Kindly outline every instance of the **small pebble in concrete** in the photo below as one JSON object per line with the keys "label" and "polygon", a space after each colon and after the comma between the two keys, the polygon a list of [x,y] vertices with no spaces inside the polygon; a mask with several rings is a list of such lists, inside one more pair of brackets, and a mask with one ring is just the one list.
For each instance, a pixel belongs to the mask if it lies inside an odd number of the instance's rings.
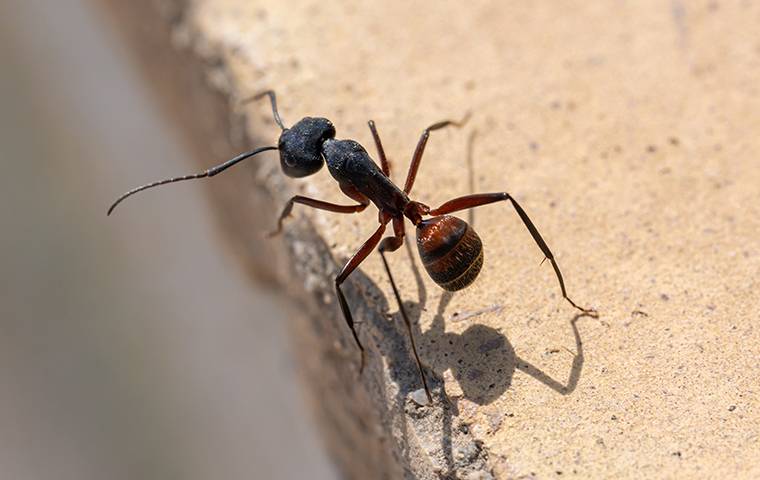
{"label": "small pebble in concrete", "polygon": [[424,388],[422,388],[412,392],[411,397],[412,401],[421,406],[426,406],[430,405]]}
{"label": "small pebble in concrete", "polygon": [[475,472],[470,472],[465,478],[468,480],[493,480],[493,477],[494,478],[492,474],[486,471],[477,471]]}

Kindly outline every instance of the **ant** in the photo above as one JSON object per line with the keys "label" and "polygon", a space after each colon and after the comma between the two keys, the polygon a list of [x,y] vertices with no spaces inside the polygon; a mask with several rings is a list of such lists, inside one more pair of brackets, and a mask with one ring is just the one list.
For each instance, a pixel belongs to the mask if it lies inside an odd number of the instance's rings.
{"label": "ant", "polygon": [[[479,236],[467,222],[449,214],[459,211],[503,201],[510,202],[540,249],[553,266],[563,298],[579,311],[591,314],[593,310],[580,307],[568,297],[559,267],[551,251],[526,213],[511,195],[505,192],[473,194],[451,199],[435,209],[409,198],[431,132],[450,126],[462,127],[468,119],[469,114],[461,121],[447,120],[435,123],[424,129],[415,149],[403,189],[399,188],[390,178],[390,168],[374,121],[370,120],[368,125],[374,140],[380,161],[379,167],[360,144],[353,140],[337,140],[335,127],[329,119],[318,117],[305,117],[289,128],[285,127],[278,112],[275,92],[268,90],[246,99],[243,103],[269,97],[274,120],[282,130],[277,146],[261,147],[241,154],[201,173],[166,179],[138,187],[123,194],[108,209],[108,215],[126,198],[146,189],[170,183],[215,176],[236,164],[265,151],[279,150],[282,171],[288,176],[298,178],[311,175],[319,171],[326,161],[330,173],[338,183],[340,190],[357,204],[341,205],[297,195],[288,201],[278,219],[276,230],[270,236],[280,234],[284,220],[290,215],[295,203],[336,213],[348,214],[362,212],[372,203],[377,207],[379,224],[376,230],[343,267],[335,279],[335,288],[342,312],[361,354],[360,375],[364,368],[366,353],[355,329],[352,315],[341,286],[352,272],[361,264],[377,246],[409,335],[414,356],[428,400],[432,403],[432,398],[417,350],[409,320],[385,255],[401,248],[405,237],[405,216],[416,228],[417,246],[423,264],[430,277],[446,291],[457,291],[469,286],[478,275],[483,264],[483,247]],[[390,222],[393,228],[393,236],[382,237]]]}

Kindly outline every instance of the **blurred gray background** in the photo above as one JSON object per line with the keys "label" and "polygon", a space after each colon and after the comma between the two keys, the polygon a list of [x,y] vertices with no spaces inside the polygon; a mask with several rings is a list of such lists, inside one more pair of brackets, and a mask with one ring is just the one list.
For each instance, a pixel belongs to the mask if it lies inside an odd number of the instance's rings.
{"label": "blurred gray background", "polygon": [[0,3],[0,222],[0,477],[18,479],[203,479],[336,478],[317,440],[296,381],[285,330],[285,315],[271,293],[251,285],[217,237],[211,212],[197,184],[178,185],[106,218],[105,207],[121,192],[138,184],[192,170],[179,138],[156,107],[119,40],[92,6],[80,0],[5,0]]}

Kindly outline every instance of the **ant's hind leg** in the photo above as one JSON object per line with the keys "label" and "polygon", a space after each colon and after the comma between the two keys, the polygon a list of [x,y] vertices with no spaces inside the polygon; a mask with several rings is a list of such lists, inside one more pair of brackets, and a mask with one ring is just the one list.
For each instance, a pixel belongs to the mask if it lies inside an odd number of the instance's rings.
{"label": "ant's hind leg", "polygon": [[430,211],[430,215],[441,215],[502,201],[509,201],[512,205],[536,243],[544,254],[545,258],[549,260],[554,270],[558,280],[563,298],[575,308],[580,311],[587,314],[596,314],[595,310],[581,307],[568,297],[562,275],[558,265],[550,249],[527,214],[511,195],[505,192],[494,193],[476,194],[456,198],[444,203],[439,207]]}

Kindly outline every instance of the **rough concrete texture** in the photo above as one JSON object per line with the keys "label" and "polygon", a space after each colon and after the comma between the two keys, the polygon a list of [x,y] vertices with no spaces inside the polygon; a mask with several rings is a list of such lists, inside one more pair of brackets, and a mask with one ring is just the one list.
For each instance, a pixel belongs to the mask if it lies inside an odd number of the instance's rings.
{"label": "rough concrete texture", "polygon": [[[435,406],[421,408],[410,399],[419,385],[398,310],[378,255],[371,256],[349,282],[349,298],[369,353],[367,372],[357,381],[358,356],[332,295],[332,276],[377,226],[374,208],[358,215],[339,215],[297,208],[280,241],[277,275],[312,316],[295,322],[305,378],[333,453],[349,477],[407,478],[688,477],[759,477],[760,442],[759,378],[760,168],[760,5],[749,2],[486,2],[356,2],[201,0],[172,3],[173,41],[202,64],[208,86],[236,99],[274,87],[287,125],[308,114],[332,118],[341,138],[354,138],[375,153],[366,120],[376,120],[397,181],[401,183],[421,129],[434,121],[474,113],[466,128],[433,132],[412,196],[430,206],[473,191],[509,191],[532,216],[562,266],[570,295],[579,303],[597,308],[600,318],[580,317],[562,301],[554,274],[512,209],[503,203],[465,214],[484,240],[486,262],[478,281],[464,292],[445,294],[424,274],[412,246],[395,252],[390,261],[413,321],[421,356],[434,375]],[[336,203],[344,200],[327,171],[302,181],[283,178],[273,156],[228,176],[252,191],[270,193],[277,210],[294,191]],[[257,251],[256,234],[271,227],[275,212],[246,211],[233,228],[245,250]],[[248,117],[252,139],[271,144],[279,133],[264,102],[233,110]]]}

